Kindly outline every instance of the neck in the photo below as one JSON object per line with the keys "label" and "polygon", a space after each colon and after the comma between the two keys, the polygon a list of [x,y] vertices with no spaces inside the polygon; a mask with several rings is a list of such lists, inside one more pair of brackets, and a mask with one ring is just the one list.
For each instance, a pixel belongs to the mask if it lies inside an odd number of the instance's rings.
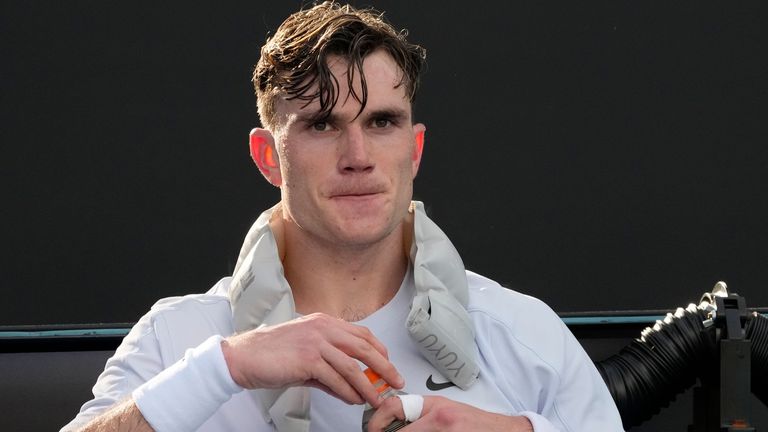
{"label": "neck", "polygon": [[291,287],[297,311],[302,314],[320,312],[349,321],[358,321],[379,309],[394,297],[401,285],[408,267],[408,258],[404,252],[406,241],[409,248],[412,228],[408,222],[401,224],[390,234],[376,243],[360,247],[346,247],[328,244],[314,239],[301,232],[299,227],[287,219],[281,219],[280,223],[271,225],[281,247],[280,255],[283,262],[285,276]]}

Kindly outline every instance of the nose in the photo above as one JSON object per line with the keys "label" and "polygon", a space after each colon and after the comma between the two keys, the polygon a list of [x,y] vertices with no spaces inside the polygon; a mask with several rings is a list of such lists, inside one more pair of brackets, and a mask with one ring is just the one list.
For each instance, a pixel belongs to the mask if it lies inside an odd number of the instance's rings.
{"label": "nose", "polygon": [[373,171],[375,165],[371,153],[370,144],[363,129],[356,125],[350,125],[345,131],[341,139],[339,146],[340,155],[338,164],[340,172],[349,173],[363,173]]}

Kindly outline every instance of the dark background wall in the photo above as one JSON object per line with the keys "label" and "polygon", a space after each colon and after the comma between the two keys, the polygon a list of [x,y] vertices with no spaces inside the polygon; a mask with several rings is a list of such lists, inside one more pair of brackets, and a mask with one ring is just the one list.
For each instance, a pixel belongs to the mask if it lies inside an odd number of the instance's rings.
{"label": "dark background wall", "polygon": [[[668,309],[694,301],[719,278],[747,297],[749,306],[768,306],[768,233],[764,224],[768,217],[768,12],[761,2],[497,1],[480,3],[383,1],[374,4],[428,50],[429,67],[417,105],[417,119],[428,125],[426,154],[415,192],[461,251],[468,267],[547,301],[558,311]],[[299,3],[252,1],[210,2],[107,2],[73,1],[0,2],[0,166],[1,172],[0,277],[5,295],[0,307],[0,325],[135,321],[158,297],[204,291],[233,268],[242,237],[260,211],[278,200],[278,193],[265,183],[248,159],[246,136],[257,120],[249,77],[263,40]]]}

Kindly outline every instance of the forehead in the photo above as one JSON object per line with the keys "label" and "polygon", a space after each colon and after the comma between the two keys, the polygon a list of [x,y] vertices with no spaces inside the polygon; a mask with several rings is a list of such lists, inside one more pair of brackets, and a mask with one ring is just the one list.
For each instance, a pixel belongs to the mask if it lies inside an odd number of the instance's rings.
{"label": "forehead", "polygon": [[[403,109],[410,108],[410,102],[406,92],[406,86],[402,84],[403,72],[392,57],[383,50],[377,50],[367,56],[363,60],[362,74],[365,78],[367,97],[365,111],[399,107]],[[330,71],[334,78],[333,82],[337,84],[337,102],[332,111],[336,115],[346,116],[351,114],[353,119],[360,112],[360,103],[353,96],[349,87],[349,76],[350,72],[349,63],[343,56],[329,56],[327,63]],[[285,97],[279,97],[275,105],[276,117],[283,123],[298,114],[305,115],[320,112],[320,104],[317,98],[307,103],[307,100],[295,99],[289,100]],[[355,93],[362,99],[363,92],[360,71],[355,68],[351,68],[352,83]],[[305,93],[310,94],[317,92],[318,86],[317,82]]]}

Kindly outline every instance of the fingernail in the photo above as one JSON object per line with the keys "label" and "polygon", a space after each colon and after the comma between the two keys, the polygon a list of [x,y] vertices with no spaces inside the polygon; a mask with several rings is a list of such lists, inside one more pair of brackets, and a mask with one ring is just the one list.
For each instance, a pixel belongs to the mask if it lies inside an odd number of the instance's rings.
{"label": "fingernail", "polygon": [[398,373],[397,382],[397,387],[400,388],[404,387],[405,381],[401,374],[400,376]]}

